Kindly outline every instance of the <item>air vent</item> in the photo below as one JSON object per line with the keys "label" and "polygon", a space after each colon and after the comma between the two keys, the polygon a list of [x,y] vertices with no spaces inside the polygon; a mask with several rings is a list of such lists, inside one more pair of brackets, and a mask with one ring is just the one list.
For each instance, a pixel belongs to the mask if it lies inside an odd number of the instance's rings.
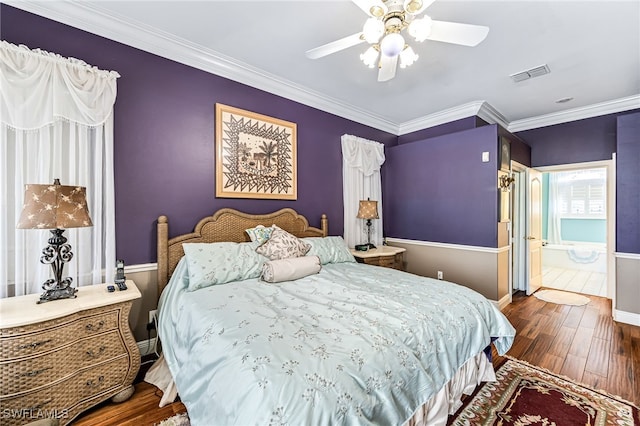
{"label": "air vent", "polygon": [[520,72],[510,75],[510,76],[514,82],[520,82],[532,78],[541,76],[550,73],[549,67],[545,64],[525,71]]}

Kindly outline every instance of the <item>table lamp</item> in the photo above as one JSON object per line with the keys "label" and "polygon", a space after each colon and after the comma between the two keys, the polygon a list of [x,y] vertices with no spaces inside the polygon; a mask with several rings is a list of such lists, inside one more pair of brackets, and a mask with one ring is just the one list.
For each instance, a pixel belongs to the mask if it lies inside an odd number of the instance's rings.
{"label": "table lamp", "polygon": [[366,220],[367,230],[367,238],[368,236],[367,247],[370,249],[375,249],[376,247],[371,242],[371,233],[372,219],[378,219],[377,201],[368,200],[359,200],[359,209],[357,214],[357,218],[364,219]]}
{"label": "table lamp", "polygon": [[70,277],[62,278],[64,265],[74,257],[71,248],[63,234],[65,228],[87,227],[92,225],[86,200],[86,187],[61,185],[59,179],[55,179],[54,183],[49,185],[33,184],[26,184],[23,209],[16,228],[21,229],[50,229],[52,234],[48,241],[48,246],[43,249],[40,261],[44,264],[50,264],[53,271],[54,278],[50,278],[43,283],[42,289],[46,291],[42,294],[38,303],[42,303],[54,300],[76,297],[77,288],[70,287],[73,279]]}

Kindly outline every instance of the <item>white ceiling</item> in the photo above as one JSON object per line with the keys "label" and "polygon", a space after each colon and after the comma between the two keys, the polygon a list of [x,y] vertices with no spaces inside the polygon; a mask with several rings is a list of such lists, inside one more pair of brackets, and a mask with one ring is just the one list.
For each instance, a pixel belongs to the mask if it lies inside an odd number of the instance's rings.
{"label": "white ceiling", "polygon": [[[305,51],[361,30],[366,16],[354,3],[346,1],[146,1],[40,2],[10,1],[6,3],[110,38],[289,98],[378,128],[400,134],[474,114],[506,126],[513,131],[611,112],[640,108],[640,0],[616,1],[462,1],[438,0],[426,10],[433,19],[490,26],[488,37],[475,48],[430,41],[411,44],[420,57],[412,67],[398,70],[395,79],[382,83],[377,82],[377,71],[366,68],[358,58],[367,46],[363,44],[317,60],[306,59]],[[515,84],[508,75],[547,63],[552,73]],[[559,105],[555,100],[573,96],[573,101]]]}

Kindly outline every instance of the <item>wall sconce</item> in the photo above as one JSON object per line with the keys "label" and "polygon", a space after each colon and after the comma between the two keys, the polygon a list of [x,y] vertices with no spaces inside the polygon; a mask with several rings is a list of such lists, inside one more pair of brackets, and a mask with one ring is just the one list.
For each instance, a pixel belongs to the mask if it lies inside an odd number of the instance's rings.
{"label": "wall sconce", "polygon": [[41,263],[51,265],[54,277],[47,280],[42,286],[45,291],[40,298],[39,303],[60,299],[72,298],[76,297],[77,288],[71,287],[72,277],[62,278],[64,264],[70,261],[73,256],[71,248],[63,234],[65,228],[87,227],[92,225],[86,200],[86,188],[78,186],[64,186],[60,184],[59,179],[55,179],[54,183],[49,185],[41,185],[29,184],[25,186],[25,192],[23,209],[16,228],[21,229],[50,229],[51,237],[48,241],[48,246],[42,250]]}
{"label": "wall sconce", "polygon": [[511,187],[515,180],[515,178],[508,174],[504,174],[500,176],[498,183],[498,187],[503,191],[509,191]]}

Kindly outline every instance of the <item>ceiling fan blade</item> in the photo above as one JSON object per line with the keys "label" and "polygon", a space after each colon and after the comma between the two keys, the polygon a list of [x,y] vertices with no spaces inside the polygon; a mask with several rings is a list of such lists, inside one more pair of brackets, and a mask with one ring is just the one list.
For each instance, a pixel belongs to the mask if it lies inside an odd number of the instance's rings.
{"label": "ceiling fan blade", "polygon": [[488,27],[484,26],[432,20],[431,32],[427,39],[437,41],[462,45],[474,47],[485,39],[489,31]]}
{"label": "ceiling fan blade", "polygon": [[306,56],[311,59],[317,59],[364,42],[364,40],[361,36],[361,33],[357,33],[352,35],[351,35],[332,42],[307,51]]}
{"label": "ceiling fan blade", "polygon": [[376,17],[380,17],[387,13],[388,8],[382,0],[352,0],[352,2],[365,12],[369,16]]}
{"label": "ceiling fan blade", "polygon": [[398,59],[397,55],[393,57],[389,57],[381,53],[380,58],[380,65],[378,77],[378,81],[381,82],[387,81],[392,79],[395,77]]}

